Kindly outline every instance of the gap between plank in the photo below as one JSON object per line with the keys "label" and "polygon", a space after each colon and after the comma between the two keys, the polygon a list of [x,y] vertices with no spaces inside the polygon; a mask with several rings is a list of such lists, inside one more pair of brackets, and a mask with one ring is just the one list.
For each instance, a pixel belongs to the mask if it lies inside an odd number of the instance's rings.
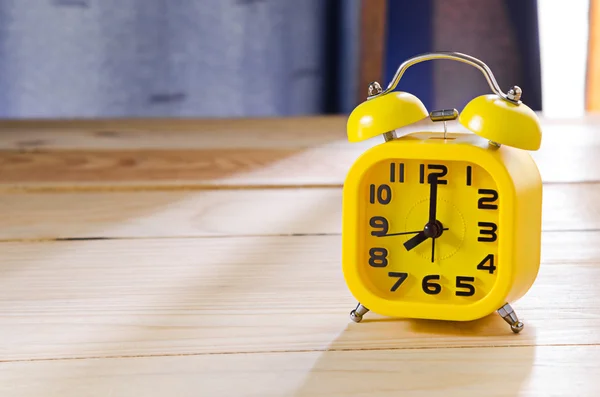
{"label": "gap between plank", "polygon": [[[106,185],[41,185],[37,186],[33,185],[25,185],[21,186],[15,185],[0,185],[0,194],[21,193],[57,193],[80,192],[143,192],[166,191],[194,191],[217,190],[266,190],[289,189],[314,189],[343,188],[343,183],[321,184],[267,184],[245,185],[209,184],[195,183],[159,184]],[[599,184],[600,180],[591,180],[589,181],[549,181],[543,182],[543,185],[562,185]]]}
{"label": "gap between plank", "polygon": [[191,239],[204,239],[227,238],[239,238],[262,237],[301,237],[324,236],[341,236],[341,233],[291,233],[287,234],[249,234],[227,235],[217,235],[195,236],[180,235],[168,236],[141,236],[119,237],[92,236],[88,237],[82,237],[30,238],[0,239],[0,243],[11,243],[20,242],[27,243],[50,242],[66,242],[89,241],[134,240],[160,240]]}
{"label": "gap between plank", "polygon": [[0,186],[0,194],[13,193],[57,193],[80,192],[142,192],[165,191],[193,191],[216,190],[266,190],[289,189],[315,189],[342,188],[343,184],[316,184],[280,185],[276,184],[268,185],[235,185],[185,184],[144,185],[69,185],[39,186]]}
{"label": "gap between plank", "polygon": [[[163,240],[186,239],[203,239],[226,238],[240,238],[263,237],[304,237],[327,236],[341,236],[341,233],[289,233],[287,234],[253,234],[221,235],[191,236],[185,235],[163,236],[141,236],[119,237],[94,236],[84,237],[67,237],[45,238],[26,238],[0,239],[0,243],[18,243],[61,242],[94,241],[129,240]],[[570,233],[580,233],[589,232],[591,233],[600,232],[600,228],[594,228],[592,229],[576,229],[554,230],[542,230],[543,233],[557,233],[561,232]]]}
{"label": "gap between plank", "polygon": [[275,354],[329,352],[356,352],[379,351],[421,350],[437,350],[464,349],[490,349],[513,348],[540,347],[565,347],[588,346],[600,346],[600,344],[594,343],[569,344],[563,343],[551,344],[489,345],[449,346],[409,347],[356,348],[338,349],[308,349],[290,350],[268,351],[222,352],[188,353],[141,354],[137,355],[117,355],[97,356],[40,358],[5,360],[0,358],[0,363],[33,362],[58,361],[92,360],[111,359],[153,358],[168,357],[187,357],[198,356],[221,355],[243,355],[266,354]]}

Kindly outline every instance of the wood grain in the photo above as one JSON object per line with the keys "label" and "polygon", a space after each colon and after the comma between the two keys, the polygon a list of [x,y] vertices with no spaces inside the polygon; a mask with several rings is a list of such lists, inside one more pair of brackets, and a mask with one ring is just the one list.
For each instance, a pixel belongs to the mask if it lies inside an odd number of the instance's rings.
{"label": "wood grain", "polygon": [[331,341],[336,340],[335,349],[360,349],[579,344],[600,344],[600,292],[595,281],[600,279],[600,263],[596,248],[600,243],[600,232],[543,234],[543,263],[538,280],[528,295],[514,305],[528,329],[515,336],[500,317],[495,314],[478,321],[466,323],[396,320],[369,314],[361,324],[351,323],[347,315],[356,303],[347,290],[340,268],[340,236],[269,237],[225,237],[186,239],[80,241],[2,244],[3,261],[0,265],[0,361],[15,360],[180,354],[332,350]]}
{"label": "wood grain", "polygon": [[597,396],[600,392],[600,383],[597,378],[600,349],[596,346],[525,346],[521,347],[491,348],[358,351],[343,351],[154,357],[25,362],[0,364],[0,394],[4,397],[62,397],[66,395],[96,397],[164,396],[277,397],[338,396],[343,397],[406,396],[480,397],[531,396]]}
{"label": "wood grain", "polygon": [[[346,116],[320,116],[316,117],[302,117],[251,119],[145,119],[87,120],[0,120],[0,151],[71,150],[136,150],[159,149],[164,150],[187,149],[219,149],[228,148],[239,149],[250,148],[259,149],[276,148],[299,149],[327,145],[365,148],[381,142],[380,136],[363,143],[348,144],[346,140]],[[539,115],[543,133],[542,148],[557,149],[563,145],[579,147],[600,143],[600,137],[597,133],[600,122],[600,114],[591,114],[579,118],[558,119]],[[441,125],[424,120],[407,127],[418,131],[442,131]],[[448,123],[448,130],[466,132],[456,121]]]}
{"label": "wood grain", "polygon": [[183,149],[254,148],[300,148],[311,147],[345,139],[346,119],[339,116],[321,116],[319,117],[297,117],[254,119],[237,118],[232,119],[159,119],[51,120],[0,120],[0,150],[7,150],[117,150],[135,150],[158,149],[164,150]]}
{"label": "wood grain", "polygon": [[[317,234],[341,234],[342,188],[247,189],[223,190],[127,192],[86,192],[18,193],[0,194],[0,207],[11,210],[0,212],[0,240],[33,239],[186,237],[219,236]],[[600,183],[588,184],[552,184],[544,186],[543,211],[543,231],[580,230],[600,230]]]}
{"label": "wood grain", "polygon": [[[303,150],[279,149],[245,149],[154,151],[59,151],[27,153],[0,153],[0,191],[47,191],[66,190],[71,191],[92,190],[97,191],[116,190],[174,190],[248,187],[255,188],[323,187],[342,186],[348,170],[363,151],[356,150],[315,148]],[[545,183],[567,183],[600,182],[600,157],[596,156],[600,146],[591,146],[583,148],[565,148],[559,160],[547,151],[533,154]],[[567,168],[562,164],[572,164]]]}
{"label": "wood grain", "polygon": [[[7,189],[131,189],[185,188],[202,189],[220,187],[266,187],[341,186],[350,166],[366,149],[382,142],[378,137],[358,144],[351,144],[345,141],[344,118],[325,118],[322,124],[315,122],[290,121],[285,128],[277,129],[277,122],[254,122],[247,132],[240,122],[211,129],[215,124],[198,122],[196,126],[199,132],[195,134],[187,130],[176,130],[172,133],[150,129],[147,133],[128,131],[111,133],[106,137],[96,131],[69,129],[57,132],[60,138],[43,138],[44,134],[52,137],[53,126],[41,131],[8,126],[0,143],[0,176],[0,187]],[[543,180],[548,183],[567,182],[600,182],[600,159],[596,154],[600,149],[600,137],[595,132],[600,124],[597,118],[591,116],[577,123],[547,121],[544,125],[544,142],[541,150],[532,154],[538,163]],[[430,130],[439,127],[430,123],[421,123],[415,128]],[[465,130],[454,123],[452,127],[459,131]],[[287,134],[294,136],[289,140],[284,139]],[[123,140],[123,146],[116,147]]]}

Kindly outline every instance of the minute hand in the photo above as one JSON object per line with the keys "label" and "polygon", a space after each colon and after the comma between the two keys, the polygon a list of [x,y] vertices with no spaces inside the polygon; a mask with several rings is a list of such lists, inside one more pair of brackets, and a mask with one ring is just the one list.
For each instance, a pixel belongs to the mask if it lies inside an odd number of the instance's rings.
{"label": "minute hand", "polygon": [[437,196],[437,191],[438,183],[437,178],[435,174],[430,174],[428,179],[430,184],[430,196],[429,219],[429,223],[433,223],[436,222]]}

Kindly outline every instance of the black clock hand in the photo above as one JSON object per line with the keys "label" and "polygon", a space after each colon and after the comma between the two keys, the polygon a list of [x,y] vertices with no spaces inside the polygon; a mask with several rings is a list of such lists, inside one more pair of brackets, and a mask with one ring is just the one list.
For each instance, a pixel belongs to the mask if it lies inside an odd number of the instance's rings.
{"label": "black clock hand", "polygon": [[430,204],[429,211],[429,223],[435,223],[437,219],[436,220],[437,200],[437,191],[438,183],[437,179],[436,174],[430,174],[428,179],[430,184],[430,196],[429,200]]}
{"label": "black clock hand", "polygon": [[[404,243],[404,245],[407,251],[411,250],[423,242],[428,238],[427,234],[423,231],[419,231],[417,235],[413,237]],[[440,230],[445,231],[449,230],[449,228],[443,228]]]}
{"label": "black clock hand", "polygon": [[417,246],[423,242],[428,238],[423,231],[419,231],[417,235],[413,237],[404,243],[404,247],[405,247],[407,251],[409,251]]}
{"label": "black clock hand", "polygon": [[424,229],[424,230],[404,243],[405,248],[409,251],[423,242],[429,237],[436,238],[440,232],[448,228],[444,228],[440,229],[436,220],[437,188],[438,183],[436,174],[430,174],[428,178],[430,185],[430,195],[429,220]]}
{"label": "black clock hand", "polygon": [[377,237],[382,237],[395,236],[404,235],[421,233],[423,231],[411,231],[409,232],[404,232],[385,234],[381,235],[377,235]]}
{"label": "black clock hand", "polygon": [[[435,174],[430,174],[428,179],[430,184],[430,200],[429,217],[429,221],[425,228],[424,233],[427,237],[431,237],[432,241],[431,262],[434,263],[435,249],[435,239],[439,236],[434,225],[438,226],[437,225],[437,187],[438,183],[437,178]],[[428,230],[433,229],[435,230]]]}

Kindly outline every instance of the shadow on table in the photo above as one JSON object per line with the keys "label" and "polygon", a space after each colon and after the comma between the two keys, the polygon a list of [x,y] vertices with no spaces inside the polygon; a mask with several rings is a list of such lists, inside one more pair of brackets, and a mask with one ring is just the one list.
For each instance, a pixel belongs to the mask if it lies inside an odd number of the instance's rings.
{"label": "shadow on table", "polygon": [[[349,324],[320,356],[294,396],[299,397],[320,395],[329,396],[415,395],[424,396],[446,396],[451,395],[470,396],[517,396],[529,377],[535,360],[536,346],[528,345],[519,346],[518,339],[525,335],[514,335],[499,316],[491,315],[480,320],[462,323],[422,320],[366,319],[360,324]],[[396,347],[389,347],[389,340],[382,340],[382,345],[387,343],[387,347],[371,347],[377,344],[369,337],[369,348],[362,349],[354,335],[359,327],[368,328],[385,321],[389,337],[397,339],[399,335],[394,335],[394,328],[416,342],[414,347],[400,340]],[[425,348],[420,341],[420,336],[427,338],[435,336],[435,342]],[[452,343],[444,343],[444,336],[452,339]],[[522,332],[536,333],[533,327]],[[348,348],[348,343],[355,343],[355,348]],[[456,339],[464,337],[463,343]]]}

